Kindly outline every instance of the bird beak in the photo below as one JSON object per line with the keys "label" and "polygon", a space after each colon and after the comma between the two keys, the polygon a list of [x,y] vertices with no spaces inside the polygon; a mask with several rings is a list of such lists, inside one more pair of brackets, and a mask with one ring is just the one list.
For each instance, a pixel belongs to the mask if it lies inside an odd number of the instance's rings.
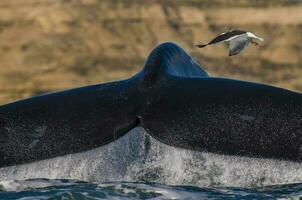
{"label": "bird beak", "polygon": [[264,39],[260,37],[257,37],[256,39],[262,42],[264,41]]}

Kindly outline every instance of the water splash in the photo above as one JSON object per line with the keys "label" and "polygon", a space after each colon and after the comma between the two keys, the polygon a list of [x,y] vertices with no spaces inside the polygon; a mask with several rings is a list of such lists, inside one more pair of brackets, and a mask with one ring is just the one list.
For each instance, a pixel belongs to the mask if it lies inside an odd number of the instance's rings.
{"label": "water splash", "polygon": [[121,138],[109,144],[90,151],[50,159],[28,164],[4,168],[0,168],[0,176],[2,181],[26,179],[39,178],[62,179],[74,179],[86,181],[106,182],[119,181],[127,181],[131,182],[135,181],[152,182],[171,185],[219,186],[220,187],[236,186],[245,187],[251,187],[267,185],[298,183],[302,183],[302,164],[293,162],[268,159],[261,159],[220,155],[208,153],[204,153],[171,147],[156,140],[151,137],[141,128],[136,128]]}

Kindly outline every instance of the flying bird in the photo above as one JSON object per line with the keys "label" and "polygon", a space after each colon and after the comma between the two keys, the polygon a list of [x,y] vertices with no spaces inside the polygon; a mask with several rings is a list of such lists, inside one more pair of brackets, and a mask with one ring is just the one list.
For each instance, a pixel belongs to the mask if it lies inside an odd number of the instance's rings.
{"label": "flying bird", "polygon": [[254,34],[250,32],[238,30],[231,30],[217,36],[207,44],[196,44],[195,46],[199,48],[201,48],[205,47],[209,45],[218,44],[223,42],[228,43],[229,47],[229,56],[237,55],[238,54],[247,47],[249,43],[251,43],[256,46],[260,44],[259,43],[264,41],[263,38],[259,37]]}

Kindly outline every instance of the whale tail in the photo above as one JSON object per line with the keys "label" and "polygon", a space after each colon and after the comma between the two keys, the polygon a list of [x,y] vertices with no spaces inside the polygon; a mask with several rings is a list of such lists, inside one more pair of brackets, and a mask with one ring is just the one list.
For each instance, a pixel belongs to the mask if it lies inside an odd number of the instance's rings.
{"label": "whale tail", "polygon": [[31,162],[67,154],[80,152],[95,148],[109,143],[124,135],[130,130],[138,126],[142,127],[155,138],[169,145],[183,148],[222,154],[284,159],[302,162],[301,142],[302,118],[302,95],[291,91],[259,84],[221,78],[210,77],[182,48],[173,43],[163,43],[154,48],[147,60],[142,71],[130,79],[108,83],[88,86],[42,95],[0,106],[0,167]]}

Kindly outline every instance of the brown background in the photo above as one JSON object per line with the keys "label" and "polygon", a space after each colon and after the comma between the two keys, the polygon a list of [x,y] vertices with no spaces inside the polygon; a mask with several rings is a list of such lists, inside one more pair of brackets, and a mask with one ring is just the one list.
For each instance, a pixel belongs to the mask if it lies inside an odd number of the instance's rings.
{"label": "brown background", "polygon": [[[160,0],[126,0],[122,1],[112,0],[0,0],[0,104],[41,93],[94,83],[125,78],[137,72],[142,66],[147,55],[156,44],[166,41],[173,41],[184,47],[211,75],[261,82],[283,87],[302,92],[302,5],[301,1],[285,0],[220,0]],[[194,48],[193,44],[198,41],[207,42],[219,33],[235,28],[252,31],[265,39],[265,43],[259,47],[250,47],[238,56],[228,57],[227,47],[223,45],[208,47],[202,50]]]}

